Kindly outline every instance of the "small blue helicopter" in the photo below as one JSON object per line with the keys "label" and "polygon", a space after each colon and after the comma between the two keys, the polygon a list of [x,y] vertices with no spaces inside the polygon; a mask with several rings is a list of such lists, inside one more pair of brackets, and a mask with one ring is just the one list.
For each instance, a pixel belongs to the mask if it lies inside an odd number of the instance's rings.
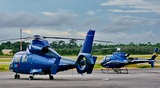
{"label": "small blue helicopter", "polygon": [[[36,74],[47,74],[49,75],[49,79],[52,80],[54,79],[53,75],[54,75],[58,72],[63,71],[74,68],[76,68],[78,73],[81,74],[85,73],[86,72],[87,74],[91,74],[95,63],[97,58],[91,55],[92,44],[93,42],[95,31],[93,30],[89,30],[86,36],[84,43],[76,60],[65,57],[60,56],[55,50],[50,47],[50,45],[47,40],[42,39],[39,35],[35,35],[34,38],[34,40],[32,40],[32,44],[27,47],[26,51],[17,52],[14,56],[12,60],[9,64],[9,69],[14,72],[16,73],[14,77],[15,79],[19,79],[20,77],[19,73],[26,74],[31,74],[31,76],[29,76],[29,80],[32,80]],[[60,39],[59,37],[55,37],[53,38]],[[42,37],[45,38],[52,38],[50,37]],[[76,39],[79,40],[83,40],[81,39]],[[102,41],[100,42],[105,42],[103,41]],[[65,37],[64,39],[66,39]]]}
{"label": "small blue helicopter", "polygon": [[[115,73],[122,73],[121,70],[123,70],[119,68],[123,67],[127,68],[125,69],[128,74],[128,70],[127,67],[124,66],[130,64],[135,64],[149,62],[149,65],[150,63],[152,68],[154,67],[154,63],[155,59],[158,55],[157,54],[158,48],[156,48],[154,52],[152,57],[150,59],[146,59],[132,58],[126,58],[130,55],[123,52],[114,52],[113,55],[106,55],[102,60],[100,63],[101,65],[102,66],[109,69],[107,69],[107,72],[106,71],[106,69],[101,69],[102,72],[105,73],[108,73],[110,67],[114,72]],[[120,48],[117,49],[120,50]]]}

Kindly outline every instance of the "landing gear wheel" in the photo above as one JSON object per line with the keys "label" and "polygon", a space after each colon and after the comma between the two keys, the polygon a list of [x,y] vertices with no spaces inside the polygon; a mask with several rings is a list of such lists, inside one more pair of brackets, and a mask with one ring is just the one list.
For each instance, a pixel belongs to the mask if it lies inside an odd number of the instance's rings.
{"label": "landing gear wheel", "polygon": [[14,78],[16,79],[20,79],[20,75],[19,74],[15,74]]}
{"label": "landing gear wheel", "polygon": [[33,80],[33,76],[29,76],[29,80]]}
{"label": "landing gear wheel", "polygon": [[14,78],[17,79],[17,75],[15,75]]}
{"label": "landing gear wheel", "polygon": [[17,75],[17,78],[20,79],[20,75]]}
{"label": "landing gear wheel", "polygon": [[49,79],[52,80],[55,78],[51,75],[49,75]]}

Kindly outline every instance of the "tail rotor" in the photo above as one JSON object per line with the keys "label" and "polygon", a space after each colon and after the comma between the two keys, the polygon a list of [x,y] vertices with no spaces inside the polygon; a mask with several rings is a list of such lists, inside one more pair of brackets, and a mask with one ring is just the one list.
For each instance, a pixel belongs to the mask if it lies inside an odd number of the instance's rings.
{"label": "tail rotor", "polygon": [[87,72],[87,74],[91,74],[96,60],[98,58],[96,57],[92,57],[91,53],[92,45],[94,37],[95,31],[93,30],[89,30],[87,34],[83,45],[77,59],[76,64],[77,71],[79,74],[83,74],[83,73]]}

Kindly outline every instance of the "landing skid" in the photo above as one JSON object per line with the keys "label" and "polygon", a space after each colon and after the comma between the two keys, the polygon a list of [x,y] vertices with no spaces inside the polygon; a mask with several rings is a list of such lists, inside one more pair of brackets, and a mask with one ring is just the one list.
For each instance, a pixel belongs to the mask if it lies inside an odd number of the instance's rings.
{"label": "landing skid", "polygon": [[[104,73],[116,73],[121,74],[122,73],[129,74],[128,71],[127,67],[124,68],[126,69],[114,68],[109,69],[111,68],[106,69],[102,69],[100,70]],[[125,70],[127,72],[122,72],[122,70]],[[114,72],[109,72],[112,71]]]}

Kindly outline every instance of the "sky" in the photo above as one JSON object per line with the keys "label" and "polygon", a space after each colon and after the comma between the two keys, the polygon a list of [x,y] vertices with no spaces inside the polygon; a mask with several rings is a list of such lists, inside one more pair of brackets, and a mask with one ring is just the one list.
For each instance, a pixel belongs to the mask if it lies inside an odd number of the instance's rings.
{"label": "sky", "polygon": [[0,0],[0,40],[5,39],[17,38],[21,35],[19,32],[21,28],[23,31],[22,36],[25,37],[32,36],[36,34],[43,36],[63,37],[78,38],[84,38],[88,30],[91,29],[96,31],[95,37],[93,37],[97,40],[113,41],[112,45],[113,44],[128,44],[132,42],[136,44],[142,43],[146,43],[150,42],[153,44],[160,43],[160,4],[160,0]]}

